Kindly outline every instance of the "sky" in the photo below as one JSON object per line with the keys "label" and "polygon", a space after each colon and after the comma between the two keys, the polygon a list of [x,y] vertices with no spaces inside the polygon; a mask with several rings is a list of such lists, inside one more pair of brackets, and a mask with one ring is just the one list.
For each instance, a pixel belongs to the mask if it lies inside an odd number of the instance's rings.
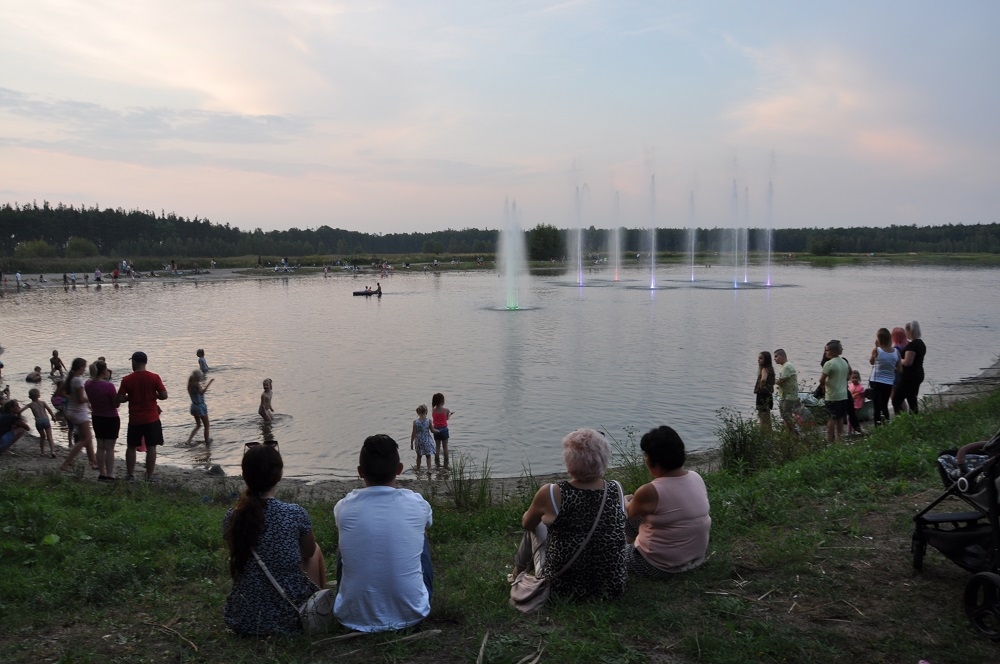
{"label": "sky", "polygon": [[377,233],[501,227],[507,200],[516,202],[520,225],[663,227],[809,227],[1000,223],[1000,1],[839,1],[835,2],[475,1],[170,0],[0,0],[0,202],[68,204],[172,212],[250,230],[331,227]]}

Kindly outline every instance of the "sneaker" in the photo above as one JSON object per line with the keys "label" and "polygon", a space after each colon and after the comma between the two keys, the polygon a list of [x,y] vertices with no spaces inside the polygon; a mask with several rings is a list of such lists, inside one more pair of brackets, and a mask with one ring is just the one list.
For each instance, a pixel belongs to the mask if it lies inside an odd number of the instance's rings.
{"label": "sneaker", "polygon": [[126,482],[132,483],[135,482],[135,477],[132,475],[128,475],[126,478]]}

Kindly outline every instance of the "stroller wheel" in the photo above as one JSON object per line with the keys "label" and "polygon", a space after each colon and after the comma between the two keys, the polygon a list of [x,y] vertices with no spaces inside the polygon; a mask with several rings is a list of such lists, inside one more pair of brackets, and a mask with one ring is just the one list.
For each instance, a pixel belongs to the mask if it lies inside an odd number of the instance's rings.
{"label": "stroller wheel", "polygon": [[967,616],[977,630],[995,641],[1000,641],[1000,575],[990,572],[981,572],[974,575],[967,584],[964,594],[964,605]]}
{"label": "stroller wheel", "polygon": [[922,569],[922,565],[926,552],[927,545],[925,541],[915,533],[911,541],[912,564],[915,571],[920,572]]}

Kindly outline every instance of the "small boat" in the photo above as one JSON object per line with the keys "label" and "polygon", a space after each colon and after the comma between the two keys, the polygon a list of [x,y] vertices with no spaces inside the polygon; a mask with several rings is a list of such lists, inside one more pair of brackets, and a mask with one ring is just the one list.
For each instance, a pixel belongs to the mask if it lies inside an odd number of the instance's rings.
{"label": "small boat", "polygon": [[354,291],[353,294],[355,296],[376,296],[381,297],[382,293],[377,291],[367,291],[363,290],[361,291]]}

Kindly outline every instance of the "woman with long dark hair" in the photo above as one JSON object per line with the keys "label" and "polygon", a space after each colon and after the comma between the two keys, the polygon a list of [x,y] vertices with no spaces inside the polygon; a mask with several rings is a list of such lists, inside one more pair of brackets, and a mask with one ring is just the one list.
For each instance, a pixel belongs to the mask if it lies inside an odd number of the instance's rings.
{"label": "woman with long dark hair", "polygon": [[62,389],[66,396],[65,416],[71,428],[71,439],[75,439],[75,444],[71,444],[70,453],[59,470],[68,471],[72,469],[72,463],[80,450],[85,448],[92,468],[97,469],[91,424],[91,412],[90,403],[85,390],[84,372],[88,365],[84,358],[74,358]]}
{"label": "woman with long dark hair", "polygon": [[767,351],[761,351],[758,357],[758,370],[754,390],[756,397],[756,409],[758,413],[761,427],[769,431],[771,427],[771,411],[773,407],[773,399],[775,376],[771,353]]}
{"label": "woman with long dark hair", "polygon": [[[224,607],[224,619],[233,631],[248,635],[295,634],[303,631],[297,610],[313,593],[325,586],[326,572],[322,551],[315,540],[309,515],[301,506],[276,500],[274,496],[283,471],[283,461],[275,443],[247,444],[242,463],[243,478],[246,488],[236,507],[225,514],[223,532],[229,555],[229,566],[234,585]],[[294,607],[279,594],[266,575],[261,562],[284,590]]]}
{"label": "woman with long dark hair", "polygon": [[874,424],[878,426],[890,420],[889,405],[896,374],[896,370],[900,361],[900,356],[892,344],[891,332],[884,327],[878,330],[876,336],[876,342],[870,357],[870,363],[873,367],[870,384],[873,394],[874,407],[873,412]]}

